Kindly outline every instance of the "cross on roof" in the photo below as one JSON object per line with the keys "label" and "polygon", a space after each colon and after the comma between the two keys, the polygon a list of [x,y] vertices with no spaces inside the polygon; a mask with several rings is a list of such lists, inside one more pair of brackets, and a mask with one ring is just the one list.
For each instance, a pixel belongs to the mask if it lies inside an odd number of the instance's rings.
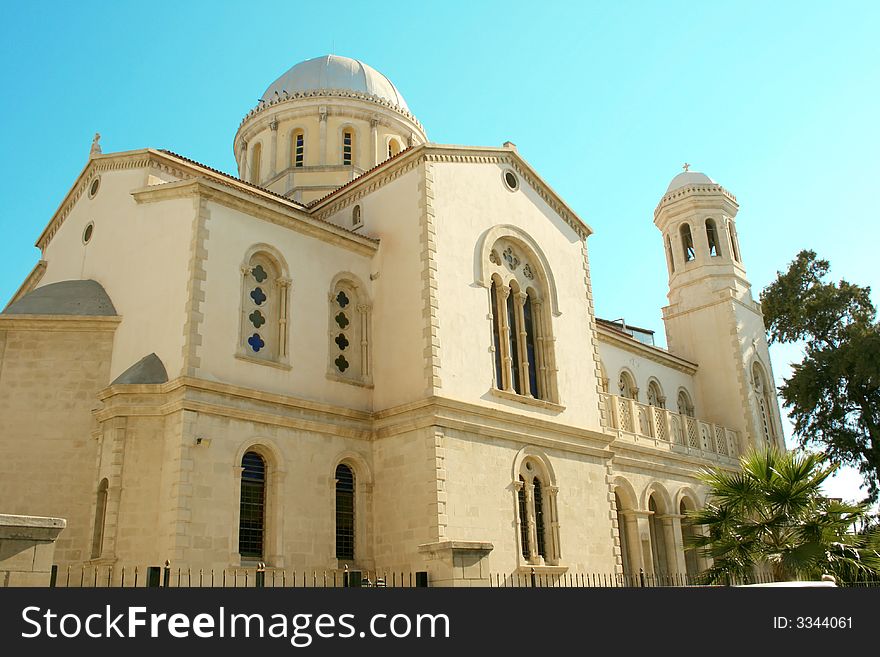
{"label": "cross on roof", "polygon": [[690,164],[686,162],[685,164],[684,162],[683,169],[686,172],[690,171],[689,170]]}

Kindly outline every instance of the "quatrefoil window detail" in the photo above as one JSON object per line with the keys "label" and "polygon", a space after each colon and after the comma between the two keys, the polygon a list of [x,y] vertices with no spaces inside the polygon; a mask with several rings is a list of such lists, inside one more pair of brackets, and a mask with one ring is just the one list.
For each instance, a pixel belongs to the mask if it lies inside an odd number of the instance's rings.
{"label": "quatrefoil window detail", "polygon": [[266,301],[267,297],[261,287],[257,287],[250,292],[250,296],[256,305],[262,305]]}
{"label": "quatrefoil window detail", "polygon": [[534,278],[534,274],[532,269],[529,264],[526,264],[523,269],[523,273],[528,279],[533,280]]}
{"label": "quatrefoil window detail", "polygon": [[336,301],[341,308],[345,308],[350,302],[349,298],[347,296],[344,291],[340,291],[336,297]]}
{"label": "quatrefoil window detail", "polygon": [[334,318],[337,324],[340,328],[344,330],[350,323],[350,321],[347,317],[344,312],[339,312]]}
{"label": "quatrefoil window detail", "polygon": [[339,349],[344,351],[349,345],[349,341],[344,334],[340,333],[334,340],[337,345]]}
{"label": "quatrefoil window detail", "polygon": [[253,268],[251,273],[257,282],[260,283],[264,282],[268,277],[267,273],[264,269],[262,265],[258,264]]}
{"label": "quatrefoil window detail", "polygon": [[248,318],[255,328],[259,329],[262,325],[266,323],[266,320],[260,310],[254,310],[249,316]]}
{"label": "quatrefoil window detail", "polygon": [[349,364],[346,359],[343,355],[339,355],[335,360],[334,363],[339,371],[344,373],[347,368],[348,370]]}
{"label": "quatrefoil window detail", "polygon": [[258,352],[265,346],[265,342],[258,333],[254,333],[247,341],[249,345],[250,345],[254,352]]}
{"label": "quatrefoil window detail", "polygon": [[513,253],[512,248],[508,246],[503,253],[503,257],[506,262],[511,270],[516,269],[520,263],[520,259]]}
{"label": "quatrefoil window detail", "polygon": [[501,260],[499,256],[497,251],[493,249],[490,254],[489,258],[490,262],[496,265],[501,265]]}

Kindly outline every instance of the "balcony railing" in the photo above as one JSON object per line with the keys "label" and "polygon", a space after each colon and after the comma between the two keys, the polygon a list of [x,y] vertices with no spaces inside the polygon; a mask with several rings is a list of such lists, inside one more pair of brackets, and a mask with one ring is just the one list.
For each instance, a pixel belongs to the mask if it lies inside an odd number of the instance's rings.
{"label": "balcony railing", "polygon": [[682,451],[717,460],[719,456],[735,459],[739,457],[738,433],[731,429],[661,408],[641,403],[632,399],[605,393],[601,393],[600,398],[605,410],[606,427],[620,431],[622,435],[638,438],[653,439],[658,446],[676,447]]}

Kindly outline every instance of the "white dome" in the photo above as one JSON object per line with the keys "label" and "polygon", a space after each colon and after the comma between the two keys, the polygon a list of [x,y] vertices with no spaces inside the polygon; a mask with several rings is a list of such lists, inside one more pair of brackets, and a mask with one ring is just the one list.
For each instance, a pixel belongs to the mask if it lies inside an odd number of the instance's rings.
{"label": "white dome", "polygon": [[716,184],[714,180],[702,173],[693,171],[685,171],[674,177],[667,188],[666,193],[693,184]]}
{"label": "white dome", "polygon": [[376,96],[407,112],[409,108],[402,96],[390,80],[378,71],[360,61],[335,55],[326,55],[296,64],[269,86],[261,98],[267,102],[272,100],[276,92],[281,96],[285,91],[289,94],[320,90],[348,90]]}

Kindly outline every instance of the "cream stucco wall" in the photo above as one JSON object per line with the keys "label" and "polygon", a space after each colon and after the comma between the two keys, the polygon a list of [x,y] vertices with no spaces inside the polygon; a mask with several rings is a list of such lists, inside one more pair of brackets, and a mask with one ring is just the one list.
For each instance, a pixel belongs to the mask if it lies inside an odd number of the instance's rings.
{"label": "cream stucco wall", "polygon": [[[48,265],[39,286],[66,280],[94,279],[103,286],[123,320],[115,337],[112,362],[107,383],[149,353],[155,352],[163,362],[170,375],[180,372],[190,243],[195,213],[192,199],[169,200],[161,205],[136,203],[130,192],[147,184],[149,168],[139,168],[103,171],[97,195],[91,200],[86,193],[80,197],[45,249],[43,256]],[[83,231],[90,222],[95,223],[91,240],[83,245]]]}
{"label": "cream stucco wall", "polygon": [[[524,179],[516,192],[509,191],[502,179],[503,172],[509,168],[498,164],[438,162],[432,164],[434,225],[436,232],[436,264],[442,394],[457,399],[582,427],[599,427],[598,405],[588,302],[585,284],[583,243],[577,234],[540,196]],[[494,381],[489,289],[478,284],[481,239],[493,226],[510,225],[529,236],[545,255],[555,281],[558,303],[558,315],[546,303],[555,339],[559,403],[567,408],[562,411],[550,410],[496,397],[490,393]]]}
{"label": "cream stucco wall", "polygon": [[[338,245],[310,237],[212,201],[207,207],[204,271],[204,301],[198,309],[202,316],[197,329],[202,340],[197,353],[201,362],[196,375],[215,380],[362,409],[370,409],[370,390],[364,387],[332,380],[327,377],[329,353],[328,316],[332,281],[337,274],[348,271],[359,279],[370,298],[374,296],[370,279],[371,267],[370,257]],[[290,279],[288,340],[289,348],[289,370],[237,358],[241,337],[242,267],[249,249],[260,244],[268,245],[283,258]]]}

